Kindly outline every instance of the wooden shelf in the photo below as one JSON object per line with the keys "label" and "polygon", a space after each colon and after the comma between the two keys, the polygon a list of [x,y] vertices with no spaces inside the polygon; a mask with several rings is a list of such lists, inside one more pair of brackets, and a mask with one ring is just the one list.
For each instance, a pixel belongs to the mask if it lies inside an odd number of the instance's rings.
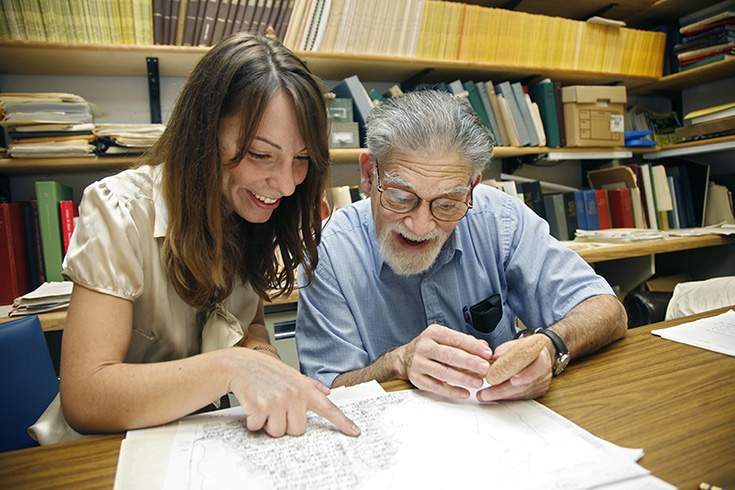
{"label": "wooden shelf", "polygon": [[[26,159],[0,158],[0,175],[31,175],[41,173],[70,173],[90,171],[113,171],[125,169],[137,163],[137,157],[72,157],[70,158],[44,158]],[[735,136],[722,137],[662,147],[646,148],[632,148],[618,147],[596,148],[569,147],[561,148],[537,147],[496,147],[494,151],[494,158],[499,159],[516,157],[535,154],[554,153],[609,153],[625,151],[631,152],[635,155],[642,155],[646,158],[654,159],[657,152],[666,152],[689,149],[694,150],[698,153],[705,153],[709,151],[720,151],[723,144],[727,146],[735,145]],[[333,163],[338,164],[358,163],[362,148],[352,148],[348,149],[330,149]]]}
{"label": "wooden shelf", "polygon": [[682,72],[667,76],[650,83],[633,86],[628,88],[628,95],[644,95],[649,93],[679,91],[699,85],[719,81],[725,79],[735,77],[735,59],[730,59]]}
{"label": "wooden shelf", "polygon": [[735,236],[715,235],[714,234],[695,237],[678,237],[642,243],[612,245],[604,247],[578,251],[578,253],[583,259],[589,263],[593,263],[612,260],[685,250],[721,245],[735,244]]}
{"label": "wooden shelf", "polygon": [[[644,243],[613,245],[603,248],[578,251],[579,255],[588,263],[592,263],[656,254],[723,245],[735,245],[735,236],[711,235],[706,236],[674,238]],[[44,331],[63,330],[66,318],[66,310],[61,310],[38,315]],[[280,305],[297,303],[299,298],[299,292],[296,288],[290,295],[277,298],[265,305]],[[0,318],[0,323],[16,318]]]}

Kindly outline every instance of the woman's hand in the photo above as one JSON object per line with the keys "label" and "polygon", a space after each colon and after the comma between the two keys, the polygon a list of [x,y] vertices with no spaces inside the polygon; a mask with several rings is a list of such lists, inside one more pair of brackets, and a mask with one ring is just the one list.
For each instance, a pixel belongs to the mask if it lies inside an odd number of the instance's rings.
{"label": "woman's hand", "polygon": [[303,375],[294,369],[266,353],[237,347],[231,349],[230,364],[231,377],[230,390],[240,402],[247,416],[247,428],[252,431],[263,429],[271,436],[278,437],[286,434],[294,436],[302,435],[306,429],[306,412],[310,410],[330,421],[343,433],[350,436],[360,435],[360,429],[348,418],[326,396],[331,391],[320,383]]}

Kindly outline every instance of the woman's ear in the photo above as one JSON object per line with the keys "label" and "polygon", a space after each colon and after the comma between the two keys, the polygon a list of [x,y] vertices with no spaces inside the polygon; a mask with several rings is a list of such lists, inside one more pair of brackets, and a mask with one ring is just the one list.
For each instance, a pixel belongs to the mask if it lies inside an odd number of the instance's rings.
{"label": "woman's ear", "polygon": [[363,193],[367,196],[371,195],[372,186],[373,170],[374,167],[372,154],[366,150],[360,154],[359,160],[361,171],[361,185]]}

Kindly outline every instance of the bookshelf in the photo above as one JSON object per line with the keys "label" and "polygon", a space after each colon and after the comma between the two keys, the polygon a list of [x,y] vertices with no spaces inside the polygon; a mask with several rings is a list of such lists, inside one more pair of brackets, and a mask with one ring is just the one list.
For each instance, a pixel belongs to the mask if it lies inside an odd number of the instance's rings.
{"label": "bookshelf", "polygon": [[[356,73],[363,81],[405,80],[427,68],[433,70],[421,80],[433,82],[454,78],[469,79],[479,78],[516,81],[543,76],[551,78],[565,84],[624,84],[630,95],[646,95],[666,91],[676,91],[735,76],[735,59],[726,61],[663,77],[653,77],[622,75],[575,70],[550,69],[542,66],[536,67],[504,65],[493,63],[444,60],[359,54],[308,52],[296,52],[316,74],[327,80],[338,80]],[[159,74],[163,77],[186,77],[197,62],[210,48],[206,47],[81,44],[1,40],[0,44],[1,74],[105,76],[146,76],[146,57],[159,58]]]}
{"label": "bookshelf", "polygon": [[[570,147],[560,148],[536,147],[497,147],[494,154],[496,159],[509,158],[537,154],[562,154],[567,155],[597,153],[601,155],[624,151],[637,155],[641,155],[646,159],[657,159],[659,153],[664,157],[680,154],[703,153],[726,150],[735,148],[735,135],[694,142],[683,143],[665,147],[639,148],[610,147],[606,148],[574,148]],[[69,158],[47,158],[25,159],[0,158],[0,175],[29,175],[48,172],[59,173],[70,173],[90,171],[109,171],[130,167],[138,161],[136,157],[73,157]],[[330,149],[333,164],[347,164],[357,162],[363,148],[353,149]]]}
{"label": "bookshelf", "polygon": [[[451,79],[488,79],[526,82],[544,77],[548,77],[563,84],[625,85],[629,96],[668,95],[713,82],[735,78],[735,60],[730,60],[663,77],[636,76],[572,70],[553,69],[543,66],[519,66],[491,63],[359,54],[305,51],[296,53],[324,80],[339,80],[356,73],[365,82],[397,82],[408,79],[426,70],[431,70],[420,80],[426,82],[447,81]],[[115,77],[147,75],[146,57],[158,57],[160,77],[186,77],[197,62],[211,48],[161,45],[150,46],[56,43],[0,40],[0,75],[104,76]],[[602,4],[585,0],[575,0],[550,2],[546,0],[525,0],[515,8],[527,12],[578,19],[586,18],[593,11],[610,8],[600,15],[625,21],[633,28],[656,26],[713,4],[717,0],[622,0],[614,4]],[[0,176],[31,176],[45,173],[70,174],[101,171],[109,172],[135,165],[137,158],[103,157],[36,159],[0,159]],[[676,151],[702,153],[726,150],[735,147],[735,135],[661,148],[584,148],[498,147],[495,151],[496,160],[530,155],[593,152],[612,155],[623,150],[646,159],[654,159]],[[667,241],[644,253],[635,247],[619,246],[613,252],[600,250],[586,251],[580,254],[594,262],[666,252],[673,242]],[[335,164],[354,164],[362,149],[332,149],[331,154]],[[499,0],[468,0],[467,3],[491,7],[508,7],[507,2]],[[704,239],[694,239],[690,248],[708,247],[713,244]]]}
{"label": "bookshelf", "polygon": [[[735,236],[705,235],[707,236],[674,238],[643,243],[614,245],[586,250],[581,250],[577,252],[585,261],[592,264],[606,261],[646,256],[650,255],[726,245],[735,245]],[[66,319],[66,310],[61,310],[38,315],[44,331],[54,331],[63,330]],[[288,296],[282,296],[265,305],[287,305],[297,303],[299,294],[297,288]],[[11,318],[0,318],[0,323],[13,319]]]}

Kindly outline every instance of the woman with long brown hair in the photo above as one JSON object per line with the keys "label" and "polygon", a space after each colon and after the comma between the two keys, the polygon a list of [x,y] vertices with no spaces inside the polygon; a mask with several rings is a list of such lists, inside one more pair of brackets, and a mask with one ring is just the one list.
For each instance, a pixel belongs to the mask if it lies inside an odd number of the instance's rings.
{"label": "woman with long brown hair", "polygon": [[263,429],[273,436],[304,433],[307,409],[326,417],[347,435],[359,435],[359,429],[326,398],[328,389],[281,362],[264,326],[263,301],[272,289],[283,295],[294,288],[294,272],[300,264],[316,265],[321,223],[320,202],[330,166],[323,87],[300,60],[275,40],[241,34],[228,38],[210,50],[195,67],[179,97],[163,136],[138,166],[90,185],[83,194],[79,220],[64,263],[64,274],[74,285],[63,338],[59,396],[32,429],[42,443],[70,439],[70,427],[81,433],[115,432],[166,423],[199,410],[231,392],[245,409],[249,430]]}

